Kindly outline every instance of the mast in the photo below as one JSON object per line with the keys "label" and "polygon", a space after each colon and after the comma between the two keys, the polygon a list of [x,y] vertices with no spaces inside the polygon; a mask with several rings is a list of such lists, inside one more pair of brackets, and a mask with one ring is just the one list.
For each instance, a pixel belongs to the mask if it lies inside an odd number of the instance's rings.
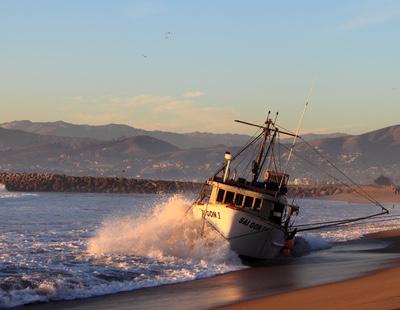
{"label": "mast", "polygon": [[[259,149],[256,159],[252,163],[253,183],[257,182],[260,173],[266,156],[267,157],[272,144],[274,143],[275,138],[278,133],[294,137],[299,137],[295,134],[278,129],[275,124],[277,119],[278,113],[277,113],[274,121],[269,117],[271,112],[269,111],[266,121],[264,126],[251,123],[239,120],[234,120],[236,122],[255,127],[262,129],[262,132],[245,145],[239,152],[232,157],[232,161],[233,160],[248,148],[256,141],[260,138],[262,138]],[[273,133],[268,149],[265,154],[265,147],[267,143],[268,139],[272,131]],[[215,176],[226,168],[226,164],[218,170],[214,176]]]}
{"label": "mast", "polygon": [[263,139],[260,145],[260,148],[258,154],[257,159],[253,161],[252,174],[253,172],[253,182],[257,182],[260,172],[261,164],[263,160],[263,157],[266,143],[268,138],[270,134],[270,127],[273,121],[269,118],[271,111],[269,111],[265,123],[266,126],[263,129]]}

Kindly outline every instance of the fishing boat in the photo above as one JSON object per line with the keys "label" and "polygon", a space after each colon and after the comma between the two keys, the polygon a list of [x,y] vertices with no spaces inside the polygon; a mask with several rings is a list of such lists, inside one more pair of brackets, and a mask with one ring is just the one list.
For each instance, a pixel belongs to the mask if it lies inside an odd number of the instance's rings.
{"label": "fishing boat", "polygon": [[[325,229],[336,226],[347,225],[377,217],[388,220],[389,210],[367,192],[342,171],[331,161],[323,156],[321,152],[299,136],[299,131],[308,101],[307,100],[296,134],[285,129],[276,123],[278,114],[272,119],[269,111],[266,122],[262,125],[236,120],[234,121],[255,127],[259,130],[233,157],[229,152],[225,152],[225,162],[217,172],[205,182],[198,199],[191,206],[194,217],[202,220],[202,235],[206,227],[213,229],[229,242],[231,249],[244,258],[259,259],[269,259],[277,257],[281,253],[288,255],[293,247],[296,233],[313,230]],[[322,222],[311,222],[294,226],[294,217],[299,214],[299,207],[293,203],[289,203],[287,196],[289,176],[286,172],[292,154],[296,154],[293,149],[298,138],[331,167],[337,171],[346,181],[343,181],[335,177],[334,180],[345,186],[364,199],[380,209],[379,212],[360,217],[339,219]],[[282,166],[279,139],[281,134],[293,137],[293,142],[290,148],[286,147],[287,153],[286,167]],[[332,178],[331,174],[327,172],[328,176]]]}
{"label": "fishing boat", "polygon": [[[264,125],[259,125],[237,120],[235,121],[258,128],[258,132],[238,153],[233,156],[228,152],[225,153],[225,162],[219,170],[210,178],[206,182],[198,199],[192,204],[192,211],[195,217],[202,220],[203,229],[208,226],[215,230],[229,242],[231,249],[243,257],[255,259],[268,259],[276,257],[284,249],[288,250],[297,230],[290,225],[292,216],[298,214],[299,210],[298,206],[288,203],[287,195],[288,174],[280,170],[275,153],[275,144],[280,134],[297,137],[297,135],[289,132],[283,131],[276,126],[277,114],[274,120],[270,116],[270,111]],[[244,157],[249,164],[244,168],[236,167],[231,169],[236,161]]]}

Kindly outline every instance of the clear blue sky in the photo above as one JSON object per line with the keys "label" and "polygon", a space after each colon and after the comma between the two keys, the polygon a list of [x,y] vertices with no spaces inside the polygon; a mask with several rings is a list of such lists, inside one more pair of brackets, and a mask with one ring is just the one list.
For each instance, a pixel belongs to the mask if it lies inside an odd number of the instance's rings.
{"label": "clear blue sky", "polygon": [[294,130],[313,80],[314,85],[309,108],[304,121],[304,131],[361,133],[369,130],[400,123],[400,1],[369,0],[307,1],[169,1],[31,0],[0,0],[0,122],[25,119],[37,121],[64,121],[89,124],[124,123],[137,127],[185,132],[189,131],[248,132],[248,129],[232,122],[234,118],[261,122],[268,109],[280,112],[281,123]]}

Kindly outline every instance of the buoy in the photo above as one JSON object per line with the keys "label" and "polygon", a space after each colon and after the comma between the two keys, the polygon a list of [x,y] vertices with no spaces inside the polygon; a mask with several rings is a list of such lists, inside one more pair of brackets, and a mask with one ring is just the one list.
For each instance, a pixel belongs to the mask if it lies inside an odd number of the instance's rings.
{"label": "buoy", "polygon": [[294,240],[292,239],[288,239],[290,240],[286,240],[285,243],[283,251],[284,256],[288,257],[291,256],[291,251],[294,247]]}

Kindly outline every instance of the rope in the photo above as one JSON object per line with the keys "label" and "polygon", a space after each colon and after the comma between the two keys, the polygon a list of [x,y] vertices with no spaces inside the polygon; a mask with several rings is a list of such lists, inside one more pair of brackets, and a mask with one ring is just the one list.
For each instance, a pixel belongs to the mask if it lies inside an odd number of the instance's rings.
{"label": "rope", "polygon": [[[378,202],[374,199],[369,198],[369,197],[355,189],[348,184],[337,178],[331,174],[323,170],[318,167],[313,163],[307,159],[300,155],[295,151],[292,151],[294,155],[307,163],[311,166],[319,170],[321,170],[328,176],[333,179],[337,182],[353,191],[361,197],[376,205],[380,206],[381,208],[389,213],[387,209],[385,208]],[[289,150],[289,148],[282,144],[279,145],[288,150]]]}
{"label": "rope", "polygon": [[[251,145],[259,139],[260,139],[263,134],[263,132],[261,132],[261,133],[252,139],[237,153],[232,157],[231,161],[235,160],[238,156],[242,153]],[[224,163],[222,167],[214,174],[214,177],[218,175],[219,173],[225,169],[226,165],[226,163]]]}
{"label": "rope", "polygon": [[308,228],[298,229],[297,232],[305,231],[309,231],[314,230],[321,229],[329,227],[339,226],[354,222],[363,220],[387,214],[386,212],[381,212],[379,213],[373,214],[368,216],[355,218],[340,221],[326,222],[322,222],[323,225]]}
{"label": "rope", "polygon": [[334,164],[328,159],[323,156],[319,151],[305,140],[304,139],[300,137],[301,140],[308,146],[317,154],[329,164],[337,171],[342,175],[351,183],[355,186],[369,198],[369,201],[376,203],[374,204],[380,207],[388,213],[389,211],[378,201],[367,192],[358,184],[349,177],[341,170]]}
{"label": "rope", "polygon": [[[390,212],[378,201],[368,193],[358,184],[354,181],[335,165],[328,159],[323,156],[321,152],[320,152],[313,146],[303,138],[299,136],[300,139],[319,156],[324,160],[342,175],[362,192],[364,193],[364,196],[362,195],[354,189],[350,187],[350,186],[334,177],[328,174],[331,177],[338,181],[343,185],[345,185],[363,197],[377,206],[381,207],[381,209],[386,211],[386,214]],[[278,127],[290,133],[292,133],[291,131],[281,126],[275,125]],[[281,145],[287,149],[289,149],[287,147],[281,144]],[[301,157],[297,155],[300,159]]]}
{"label": "rope", "polygon": [[[384,221],[392,221],[396,219],[400,218],[400,215],[388,215],[385,213],[381,214],[386,216],[381,218],[381,219],[373,221],[368,221],[363,223],[353,224],[355,225],[359,225],[367,223],[374,223]],[[334,220],[336,221],[321,222],[317,222],[304,224],[300,224],[295,226],[296,228],[301,227],[306,227],[311,226],[324,224],[331,223],[340,223],[344,221],[342,220]]]}

